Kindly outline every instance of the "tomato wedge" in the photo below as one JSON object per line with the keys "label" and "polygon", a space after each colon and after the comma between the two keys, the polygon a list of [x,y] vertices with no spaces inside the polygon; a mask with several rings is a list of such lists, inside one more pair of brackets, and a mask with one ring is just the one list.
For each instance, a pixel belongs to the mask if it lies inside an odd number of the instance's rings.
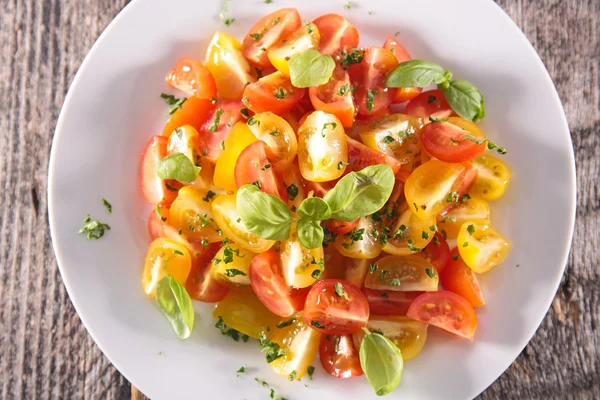
{"label": "tomato wedge", "polygon": [[413,300],[423,293],[422,291],[406,292],[401,292],[371,289],[364,287],[362,290],[369,304],[371,315],[390,315],[405,316]]}
{"label": "tomato wedge", "polygon": [[448,290],[461,296],[471,303],[475,307],[479,307],[485,305],[485,301],[476,275],[464,262],[460,256],[456,247],[451,253],[451,257],[443,271],[440,274],[440,281],[445,290]]}
{"label": "tomato wedge", "polygon": [[329,335],[345,335],[358,332],[362,327],[366,326],[369,316],[369,305],[364,295],[357,286],[351,283],[343,280],[331,279],[326,279],[318,282],[313,286],[308,295],[305,303],[304,316],[305,323],[321,333]]}
{"label": "tomato wedge", "polygon": [[321,36],[319,51],[323,54],[327,54],[332,56],[336,62],[340,61],[341,53],[348,52],[357,47],[359,42],[359,34],[357,28],[343,17],[337,14],[332,13],[323,15],[312,21],[317,27]]}
{"label": "tomato wedge", "polygon": [[352,96],[352,89],[349,74],[340,67],[334,70],[333,74],[328,83],[322,85],[309,88],[309,97],[314,108],[334,115],[338,118],[344,127],[352,127],[354,120],[355,112],[355,108]]}
{"label": "tomato wedge", "polygon": [[211,162],[215,163],[222,151],[224,142],[235,123],[242,119],[241,110],[244,106],[240,100],[231,100],[229,101],[219,101],[213,106],[204,123],[200,129],[201,144],[206,150],[205,155]]}
{"label": "tomato wedge", "polygon": [[424,126],[421,130],[420,135],[421,141],[426,150],[433,156],[442,161],[453,163],[459,163],[469,161],[481,155],[485,152],[486,146],[485,142],[481,142],[485,137],[472,136],[469,132],[449,122],[433,122]]}
{"label": "tomato wedge", "polygon": [[439,90],[430,90],[422,93],[411,100],[406,106],[404,113],[421,117],[428,121],[430,116],[442,119],[457,115],[446,101],[443,91]]}
{"label": "tomato wedge", "polygon": [[203,99],[194,96],[190,97],[175,111],[166,124],[163,130],[163,135],[169,137],[176,129],[186,125],[190,125],[199,131],[202,125],[207,118],[213,106],[211,100]]}
{"label": "tomato wedge", "polygon": [[250,265],[249,274],[252,287],[256,295],[267,308],[272,312],[282,317],[288,317],[295,313],[294,302],[290,295],[290,288],[285,284],[280,271],[280,255],[271,249],[254,257]]}
{"label": "tomato wedge", "polygon": [[477,316],[473,307],[469,302],[459,295],[449,291],[444,290],[435,292],[425,293],[416,298],[411,305],[406,315],[418,321],[438,327],[447,331],[472,340],[477,327]]}
{"label": "tomato wedge", "polygon": [[220,248],[220,243],[211,243],[205,253],[199,255],[194,261],[189,275],[185,284],[186,290],[192,299],[204,302],[213,303],[221,301],[226,296],[229,291],[228,287],[221,284],[213,278],[210,273],[210,265],[213,258]]}
{"label": "tomato wedge", "polygon": [[363,375],[358,351],[355,349],[352,336],[348,335],[337,336],[331,335],[322,335],[319,348],[319,355],[321,363],[326,372],[335,377],[345,379]]}
{"label": "tomato wedge", "polygon": [[[396,38],[389,35],[384,43],[383,48],[391,51],[396,57],[399,63],[407,61],[412,60],[412,58],[408,52]],[[422,88],[398,88],[398,89],[394,98],[392,101],[393,104],[397,104],[405,102],[410,100],[416,97],[422,92]]]}
{"label": "tomato wedge", "polygon": [[201,99],[206,99],[210,100],[216,97],[217,93],[217,87],[214,79],[210,71],[198,61],[188,57],[184,57],[179,60],[171,72],[167,75],[166,80],[168,85],[184,92],[190,96],[195,96]]}
{"label": "tomato wedge", "polygon": [[360,171],[368,166],[382,164],[386,164],[390,166],[395,174],[400,170],[401,164],[398,160],[393,157],[384,154],[378,151],[374,150],[360,142],[348,136],[347,138],[348,152],[348,164],[345,172]]}
{"label": "tomato wedge", "polygon": [[440,215],[444,215],[464,201],[465,201],[464,195],[465,196],[473,186],[478,176],[478,169],[474,168],[473,163],[467,162],[462,164],[465,168],[458,177],[453,185],[451,192],[453,197],[447,199],[452,201],[450,201],[443,211],[440,212]]}
{"label": "tomato wedge", "polygon": [[416,255],[423,257],[429,261],[436,269],[438,273],[442,271],[446,265],[449,259],[450,255],[450,250],[448,244],[442,235],[438,232],[436,232],[432,241],[426,246],[422,252],[416,253]]}
{"label": "tomato wedge", "polygon": [[359,77],[354,84],[356,88],[355,95],[355,99],[358,106],[358,113],[365,115],[376,113],[385,108],[390,104],[396,93],[396,88],[386,88],[385,81],[387,76],[398,64],[396,57],[388,50],[375,47],[366,47],[364,57],[360,65]]}
{"label": "tomato wedge", "polygon": [[165,206],[160,206],[160,205],[150,212],[148,220],[148,231],[152,240],[154,240],[160,237],[166,237],[165,234],[164,229],[168,219],[169,213],[169,208]]}
{"label": "tomato wedge", "polygon": [[294,31],[301,27],[302,21],[296,8],[283,8],[267,15],[262,18],[252,27],[244,38],[242,46],[243,55],[251,62],[259,67],[269,67],[271,64],[268,58],[267,54],[270,47]]}
{"label": "tomato wedge", "polygon": [[292,85],[289,79],[278,71],[263,77],[256,82],[246,86],[243,93],[243,101],[249,109],[256,113],[260,113],[269,111],[275,114],[282,115],[292,110],[300,101],[305,94],[306,89],[302,88],[297,88]]}
{"label": "tomato wedge", "polygon": [[357,225],[360,219],[358,219],[352,222],[348,222],[340,220],[331,220],[327,221],[326,226],[330,231],[336,234],[341,235],[345,234],[353,230]]}
{"label": "tomato wedge", "polygon": [[154,165],[162,159],[167,156],[167,150],[168,138],[164,136],[154,136],[149,141],[142,155],[140,171],[140,184],[142,193],[145,199],[151,204],[157,204],[168,205],[172,203],[177,196],[177,191],[169,188],[164,181],[160,179],[154,170]]}
{"label": "tomato wedge", "polygon": [[275,156],[265,142],[259,140],[251,144],[242,151],[239,156],[236,163],[234,172],[236,184],[238,188],[246,184],[258,182],[258,185],[263,192],[280,197],[284,202],[287,198],[287,194],[281,178],[274,171],[273,164],[276,160]]}

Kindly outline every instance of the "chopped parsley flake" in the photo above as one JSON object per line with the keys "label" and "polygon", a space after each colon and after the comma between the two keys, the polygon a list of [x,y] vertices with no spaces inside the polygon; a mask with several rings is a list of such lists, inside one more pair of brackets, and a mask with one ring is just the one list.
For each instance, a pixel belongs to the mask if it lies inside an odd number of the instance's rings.
{"label": "chopped parsley flake", "polygon": [[367,92],[367,97],[366,108],[369,113],[372,111],[374,100],[377,93],[377,91],[373,89],[368,89]]}
{"label": "chopped parsley flake", "polygon": [[360,63],[363,59],[365,54],[364,50],[354,49],[353,49],[349,52],[343,51],[341,55],[342,57],[340,64],[340,65],[345,66],[347,66]]}
{"label": "chopped parsley flake", "polygon": [[398,278],[394,278],[392,279],[388,282],[389,287],[390,286],[400,286],[400,280]]}
{"label": "chopped parsley flake", "polygon": [[208,202],[213,198],[215,197],[216,193],[210,190],[209,190],[206,195],[206,196],[202,198],[203,201]]}
{"label": "chopped parsley flake", "polygon": [[341,282],[336,282],[334,285],[334,289],[336,293],[337,296],[342,297],[344,294],[344,290],[343,286]]}
{"label": "chopped parsley flake", "polygon": [[108,213],[111,214],[112,212],[112,206],[106,199],[102,198],[102,202]]}
{"label": "chopped parsley flake", "polygon": [[209,127],[209,131],[213,132],[217,132],[220,121],[221,116],[223,115],[224,111],[222,108],[218,108],[215,113],[215,115],[213,121]]}
{"label": "chopped parsley flake", "polygon": [[286,354],[286,350],[281,348],[279,344],[273,342],[268,339],[264,331],[259,333],[259,343],[262,348],[261,351],[265,353],[267,363],[270,363]]}
{"label": "chopped parsley flake", "polygon": [[432,268],[427,268],[426,271],[427,275],[431,278],[435,278],[436,274],[435,276],[435,270]]}
{"label": "chopped parsley flake", "polygon": [[80,234],[85,233],[88,239],[98,239],[104,236],[106,230],[110,230],[111,229],[109,225],[100,222],[96,220],[92,221],[89,214],[84,220],[84,225],[79,231]]}
{"label": "chopped parsley flake", "polygon": [[298,192],[298,188],[295,184],[291,184],[286,188],[287,194],[287,196],[290,201],[292,201],[298,196],[299,190]]}
{"label": "chopped parsley flake", "polygon": [[225,273],[223,274],[227,277],[234,277],[238,275],[244,276],[248,275],[245,273],[237,269],[226,269]]}
{"label": "chopped parsley flake", "polygon": [[234,341],[239,342],[240,338],[245,342],[247,342],[249,338],[249,336],[244,334],[242,334],[238,331],[234,329],[228,327],[224,322],[223,318],[220,316],[218,316],[218,320],[215,325],[215,327],[221,330],[222,335],[231,337]]}
{"label": "chopped parsley flake", "polygon": [[297,322],[297,319],[295,318],[290,318],[290,319],[283,321],[282,321],[277,324],[277,328],[283,328],[291,325]]}
{"label": "chopped parsley flake", "polygon": [[467,227],[467,232],[468,230],[469,234],[473,235],[473,234],[476,230],[474,226],[475,225],[469,224]]}

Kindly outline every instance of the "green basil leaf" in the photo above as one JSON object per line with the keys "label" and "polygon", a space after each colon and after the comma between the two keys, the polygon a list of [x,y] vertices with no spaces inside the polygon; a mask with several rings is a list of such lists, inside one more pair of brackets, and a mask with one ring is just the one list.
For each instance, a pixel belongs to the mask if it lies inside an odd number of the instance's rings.
{"label": "green basil leaf", "polygon": [[309,49],[301,53],[292,56],[288,62],[291,81],[294,86],[300,88],[306,88],[314,86],[322,85],[328,82],[332,75],[335,65],[333,58],[329,55],[324,55],[313,49]]}
{"label": "green basil leaf", "polygon": [[443,67],[435,63],[423,60],[409,60],[401,63],[392,71],[388,75],[385,83],[387,87],[397,87],[401,88],[418,87],[425,87],[432,83],[440,84],[449,78],[449,74],[447,74]]}
{"label": "green basil leaf", "polygon": [[316,197],[312,197],[304,200],[300,205],[297,211],[298,215],[309,218],[317,220],[322,220],[329,219],[331,215],[331,210],[327,202],[320,198]]}
{"label": "green basil leaf", "polygon": [[241,187],[237,193],[236,206],[243,222],[249,231],[264,239],[275,240],[285,240],[289,238],[292,222],[292,216],[286,204],[279,198],[260,191],[255,185],[248,184]]}
{"label": "green basil leaf", "polygon": [[162,180],[168,180],[166,179],[176,180],[184,184],[193,182],[196,178],[201,168],[194,165],[187,156],[182,153],[174,153],[162,159],[158,163],[154,165],[154,170]]}
{"label": "green basil leaf", "polygon": [[361,366],[369,382],[375,391],[376,395],[382,396],[391,392],[397,387],[400,382],[403,370],[403,358],[399,349],[393,342],[384,336],[378,333],[367,332],[360,347],[359,355]]}
{"label": "green basil leaf", "polygon": [[484,98],[479,89],[467,81],[459,79],[452,79],[449,83],[448,87],[442,89],[444,92],[444,97],[455,112],[460,116],[464,118],[475,122],[484,118],[485,112]]}
{"label": "green basil leaf", "polygon": [[156,287],[156,301],[158,306],[171,323],[175,332],[180,339],[187,339],[191,334],[194,324],[194,311],[190,297],[183,286],[174,278],[169,274],[159,281]]}
{"label": "green basil leaf", "polygon": [[299,240],[304,247],[311,249],[321,246],[324,238],[324,231],[320,224],[320,221],[309,218],[303,217],[297,222],[296,233]]}
{"label": "green basil leaf", "polygon": [[393,170],[387,165],[381,164],[379,165],[369,166],[358,172],[351,172],[337,182],[335,187],[328,192],[323,198],[329,205],[331,209],[331,218],[351,222],[363,216],[372,214],[380,210],[384,206],[392,192],[395,180]]}

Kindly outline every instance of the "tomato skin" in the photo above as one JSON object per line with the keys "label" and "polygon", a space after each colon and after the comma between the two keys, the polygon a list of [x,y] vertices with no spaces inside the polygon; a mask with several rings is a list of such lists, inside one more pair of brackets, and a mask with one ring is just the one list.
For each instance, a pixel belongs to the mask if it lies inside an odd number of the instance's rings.
{"label": "tomato skin", "polygon": [[423,147],[434,157],[444,162],[459,163],[469,161],[481,155],[485,152],[486,147],[485,143],[478,144],[464,138],[467,136],[475,137],[478,139],[486,139],[481,137],[472,136],[471,133],[455,125],[449,122],[433,122],[426,125],[421,129],[420,136]]}
{"label": "tomato skin", "polygon": [[446,266],[440,273],[440,281],[445,290],[451,291],[461,296],[471,303],[475,307],[480,307],[486,304],[475,273],[466,265],[458,253],[458,249],[454,248]]}
{"label": "tomato skin", "polygon": [[207,118],[213,106],[211,100],[201,99],[195,96],[191,96],[181,106],[181,107],[174,112],[166,124],[163,130],[163,135],[168,137],[178,128],[186,125],[190,125],[199,131],[202,125]]}
{"label": "tomato skin", "polygon": [[[412,58],[408,52],[396,38],[389,35],[384,43],[383,48],[391,51],[396,57],[399,63],[407,61],[412,60]],[[394,104],[399,104],[410,100],[417,96],[422,92],[422,88],[398,88],[395,96],[392,102]]]}
{"label": "tomato skin", "polygon": [[295,313],[294,303],[291,298],[290,293],[290,288],[286,286],[280,272],[280,255],[271,249],[254,257],[250,265],[249,275],[251,284],[254,291],[257,296],[266,307],[273,313],[282,317],[288,317]]}
{"label": "tomato skin", "polygon": [[[240,100],[231,100],[227,101],[219,101],[213,106],[199,132],[201,137],[201,144],[206,150],[206,158],[215,164],[223,149],[222,144],[226,139],[234,125],[242,119],[241,110],[244,106]],[[218,124],[214,125],[215,119],[218,112],[219,120]]]}
{"label": "tomato skin", "polygon": [[[364,295],[357,286],[351,283],[343,280],[331,279],[326,279],[317,282],[311,289],[306,299],[304,311],[304,320],[307,325],[321,333],[329,335],[345,335],[358,332],[362,327],[366,326],[369,316],[369,306]],[[342,285],[343,295],[339,297],[335,290],[335,286],[338,282]]]}
{"label": "tomato skin", "polygon": [[416,253],[416,255],[423,257],[432,263],[432,264],[440,274],[447,264],[450,257],[450,250],[448,244],[442,235],[438,232],[436,232],[433,239],[425,248],[422,252]]}
{"label": "tomato skin", "polygon": [[217,91],[215,80],[209,70],[198,61],[188,57],[184,57],[179,60],[171,72],[166,76],[166,83],[170,86],[184,92],[190,96],[195,96],[201,99],[211,99],[216,97]]}
{"label": "tomato skin", "polygon": [[331,13],[320,16],[313,21],[319,30],[321,37],[319,49],[322,54],[331,55],[337,63],[340,60],[340,56],[344,51],[348,52],[357,47],[359,42],[359,33],[355,26],[350,23],[343,17],[337,14]]}
{"label": "tomato skin", "polygon": [[431,90],[422,93],[411,100],[406,106],[404,113],[421,117],[427,122],[430,116],[442,119],[457,115],[445,99],[443,91],[439,90]]}
{"label": "tomato skin", "polygon": [[234,172],[235,180],[237,188],[255,182],[260,182],[260,189],[264,192],[280,198],[285,201],[287,197],[286,191],[281,177],[277,175],[272,166],[276,159],[273,153],[265,142],[259,140],[246,147],[240,154],[236,162]]}
{"label": "tomato skin", "polygon": [[355,112],[355,108],[352,96],[351,84],[349,74],[339,67],[334,70],[333,74],[328,83],[322,85],[309,88],[309,96],[312,104],[315,110],[320,110],[335,115],[340,121],[344,127],[352,127],[354,120]]}
{"label": "tomato skin", "polygon": [[347,172],[355,171],[359,171],[368,166],[382,164],[386,164],[390,166],[395,174],[400,170],[401,164],[399,161],[392,157],[370,148],[358,141],[348,136],[347,138],[348,150],[348,165],[346,169]]}
{"label": "tomato skin", "polygon": [[192,299],[209,303],[215,303],[221,301],[228,293],[230,289],[226,286],[221,284],[210,275],[210,263],[220,248],[220,243],[211,243],[205,252],[199,255],[194,261],[189,275],[185,284],[186,290]]}
{"label": "tomato skin", "polygon": [[319,355],[321,364],[327,373],[337,378],[345,379],[363,375],[358,352],[354,346],[353,340],[351,335],[334,336],[330,335],[322,335],[319,347]]}
{"label": "tomato skin", "polygon": [[478,321],[477,316],[473,307],[469,302],[459,295],[449,291],[441,290],[441,291],[425,293],[416,298],[411,305],[407,313],[408,316],[414,319],[440,328],[468,339],[472,339],[475,333]]}
{"label": "tomato skin", "polygon": [[412,301],[424,292],[420,291],[408,292],[400,292],[385,290],[377,290],[364,287],[362,290],[369,304],[371,315],[393,315],[402,316],[406,315]]}
{"label": "tomato skin", "polygon": [[151,211],[149,215],[148,222],[148,231],[152,240],[162,237],[166,237],[165,235],[164,228],[168,219],[169,213],[169,208],[165,206],[157,206],[158,208]]}
{"label": "tomato skin", "polygon": [[327,229],[339,235],[345,234],[353,230],[357,226],[360,219],[350,222],[339,220],[327,220],[326,225]]}
{"label": "tomato skin", "polygon": [[[293,8],[284,8],[264,16],[252,27],[244,38],[242,46],[243,55],[251,62],[259,67],[268,67],[271,65],[267,55],[269,49],[278,41],[301,27],[302,21],[297,9]],[[255,39],[257,34],[261,36]],[[261,50],[263,47],[266,51]]]}
{"label": "tomato skin", "polygon": [[[365,115],[376,113],[385,108],[390,104],[396,93],[396,88],[387,88],[385,84],[385,80],[387,76],[398,64],[396,57],[388,50],[375,47],[366,47],[363,60],[360,64],[359,79],[357,79],[355,85],[356,89],[355,94],[355,99],[358,106],[358,113]],[[369,91],[375,91],[370,102],[369,100]]]}
{"label": "tomato skin", "polygon": [[169,205],[174,201],[177,196],[177,191],[172,191],[166,186],[165,181],[161,180],[154,170],[154,165],[167,156],[167,150],[168,138],[164,136],[154,136],[149,141],[142,155],[140,171],[140,185],[142,193],[147,202],[154,204]]}
{"label": "tomato skin", "polygon": [[[279,71],[263,77],[256,82],[246,86],[243,93],[243,101],[249,109],[256,113],[271,112],[278,115],[281,115],[291,111],[300,101],[306,92],[306,88],[297,88],[293,86],[288,78],[287,78]],[[281,88],[283,92],[283,98],[276,97]]]}

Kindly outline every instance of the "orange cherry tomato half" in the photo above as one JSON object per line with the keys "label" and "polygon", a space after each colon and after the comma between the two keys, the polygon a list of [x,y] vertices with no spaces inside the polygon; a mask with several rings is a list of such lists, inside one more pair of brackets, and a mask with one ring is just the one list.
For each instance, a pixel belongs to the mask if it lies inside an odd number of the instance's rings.
{"label": "orange cherry tomato half", "polygon": [[[484,142],[479,144],[473,141],[485,139],[484,137],[471,136],[471,133],[449,122],[433,122],[426,125],[421,129],[420,136],[422,144],[431,155],[442,161],[453,163],[459,163],[469,161],[481,155],[485,152],[486,146]],[[472,140],[467,139],[472,138]]]}
{"label": "orange cherry tomato half", "polygon": [[199,132],[201,140],[200,147],[206,148],[205,157],[214,163],[223,149],[225,140],[229,134],[233,126],[237,122],[242,119],[241,110],[244,106],[240,100],[232,100],[228,101],[219,101],[213,106]]}
{"label": "orange cherry tomato half", "polygon": [[188,57],[184,57],[179,60],[171,72],[166,76],[166,83],[170,86],[184,92],[190,96],[195,96],[201,99],[211,99],[216,97],[217,93],[217,88],[215,80],[209,70],[197,60]]}
{"label": "orange cherry tomato half", "polygon": [[168,138],[164,136],[154,136],[149,141],[142,155],[140,171],[140,185],[143,196],[150,204],[157,204],[168,205],[172,203],[177,196],[177,190],[171,190],[166,184],[165,181],[161,180],[154,170],[154,165],[167,156],[167,150]]}
{"label": "orange cherry tomato half", "polygon": [[246,86],[243,93],[243,101],[248,108],[256,113],[260,113],[269,111],[280,116],[292,110],[299,102],[305,94],[306,89],[302,88],[297,88],[292,85],[289,79],[279,72],[275,72],[271,74],[263,77],[256,82]]}
{"label": "orange cherry tomato half", "polygon": [[436,232],[432,241],[426,246],[422,252],[416,253],[416,255],[423,257],[429,261],[436,269],[438,273],[442,271],[446,265],[449,259],[450,255],[450,250],[448,245],[446,241],[442,235],[438,232]]}
{"label": "orange cherry tomato half", "polygon": [[345,172],[360,171],[368,166],[382,164],[386,164],[390,166],[395,174],[400,170],[401,164],[398,160],[393,157],[384,154],[378,151],[374,150],[360,142],[349,137],[347,137],[348,153],[348,164]]}
{"label": "orange cherry tomato half", "polygon": [[194,260],[192,264],[192,268],[186,282],[186,290],[192,299],[204,302],[213,303],[221,301],[229,293],[229,288],[221,284],[210,275],[210,265],[212,260],[220,248],[220,243],[211,243],[204,253],[199,254]]}
{"label": "orange cherry tomato half", "polygon": [[211,100],[203,99],[193,96],[187,99],[172,115],[166,124],[163,130],[163,135],[169,137],[176,129],[186,125],[190,125],[199,131],[203,123],[204,123],[213,107]]}
{"label": "orange cherry tomato half", "polygon": [[[396,57],[399,63],[411,60],[413,59],[410,55],[398,40],[394,37],[390,36],[389,35],[384,43],[383,48],[391,51]],[[394,98],[392,101],[393,104],[397,104],[405,102],[410,100],[417,96],[422,92],[422,88],[398,88],[398,89]]]}
{"label": "orange cherry tomato half", "polygon": [[460,256],[456,247],[452,252],[449,260],[445,268],[440,273],[440,281],[445,290],[448,290],[461,296],[471,303],[475,307],[479,307],[485,305],[485,301],[476,275],[471,268],[466,265]]}
{"label": "orange cherry tomato half", "polygon": [[165,206],[160,205],[150,212],[148,220],[148,231],[152,240],[162,237],[167,237],[164,232],[167,222],[169,214],[169,208]]}
{"label": "orange cherry tomato half", "polygon": [[385,81],[387,76],[398,64],[396,57],[388,50],[375,47],[366,47],[364,57],[360,64],[359,77],[355,83],[355,100],[358,106],[358,113],[365,115],[376,113],[381,110],[388,107],[396,93],[396,88],[386,88]]}
{"label": "orange cherry tomato half", "polygon": [[473,307],[468,301],[459,295],[447,290],[424,293],[415,299],[407,312],[407,316],[419,321],[432,325],[468,339],[472,339],[475,333],[477,326],[477,316]]}
{"label": "orange cherry tomato half", "polygon": [[379,290],[370,289],[365,287],[362,290],[369,304],[371,315],[390,315],[405,316],[414,299],[425,292],[418,291],[410,292],[402,292]]}
{"label": "orange cherry tomato half", "polygon": [[463,202],[464,197],[469,191],[473,186],[476,180],[478,175],[478,170],[470,162],[463,163],[465,168],[460,174],[453,185],[452,189],[453,195],[452,201],[440,212],[440,215],[443,215],[454,208],[459,204]]}
{"label": "orange cherry tomato half", "polygon": [[283,180],[274,171],[273,164],[276,160],[274,153],[270,149],[265,142],[259,140],[246,147],[240,154],[236,162],[234,173],[236,185],[239,189],[242,185],[258,182],[258,185],[263,192],[280,197],[284,202],[287,198],[286,189],[283,184]]}
{"label": "orange cherry tomato half", "polygon": [[321,363],[326,372],[335,377],[344,379],[363,375],[363,371],[360,363],[359,352],[355,349],[352,335],[346,335],[339,336],[331,335],[322,335],[319,348],[319,355]]}
{"label": "orange cherry tomato half", "polygon": [[352,96],[352,89],[349,74],[339,67],[334,70],[333,74],[328,83],[322,85],[309,88],[309,96],[315,110],[320,110],[335,115],[340,121],[344,127],[352,127],[355,114],[355,108]]}
{"label": "orange cherry tomato half", "polygon": [[430,116],[433,116],[437,118],[446,118],[457,115],[447,102],[444,96],[443,91],[439,90],[430,90],[422,93],[411,100],[406,106],[404,113],[406,114],[418,116],[423,118],[427,121]]}
{"label": "orange cherry tomato half", "polygon": [[285,285],[280,269],[280,255],[271,249],[255,256],[250,265],[249,272],[250,282],[255,293],[264,305],[273,313],[282,317],[288,317],[296,312],[294,305],[298,303],[293,301],[290,295],[290,288]]}
{"label": "orange cherry tomato half", "polygon": [[249,61],[261,68],[269,67],[271,64],[268,58],[267,53],[271,46],[283,39],[288,35],[301,27],[302,21],[298,11],[294,8],[284,8],[278,10],[263,17],[252,27],[244,38],[242,46],[242,53]]}
{"label": "orange cherry tomato half", "polygon": [[311,289],[306,300],[304,314],[305,323],[321,333],[329,335],[346,335],[358,332],[366,326],[369,316],[369,305],[363,293],[353,284],[344,280],[326,279],[317,282]]}
{"label": "orange cherry tomato half", "polygon": [[358,46],[359,40],[359,33],[355,26],[353,25],[340,15],[332,13],[323,15],[312,21],[317,27],[321,36],[319,49],[322,54],[331,55],[337,63],[340,59],[342,52],[349,52]]}
{"label": "orange cherry tomato half", "polygon": [[353,230],[357,225],[360,219],[358,219],[352,222],[348,222],[340,220],[333,219],[326,222],[326,227],[332,232],[336,234],[341,235],[345,234]]}

